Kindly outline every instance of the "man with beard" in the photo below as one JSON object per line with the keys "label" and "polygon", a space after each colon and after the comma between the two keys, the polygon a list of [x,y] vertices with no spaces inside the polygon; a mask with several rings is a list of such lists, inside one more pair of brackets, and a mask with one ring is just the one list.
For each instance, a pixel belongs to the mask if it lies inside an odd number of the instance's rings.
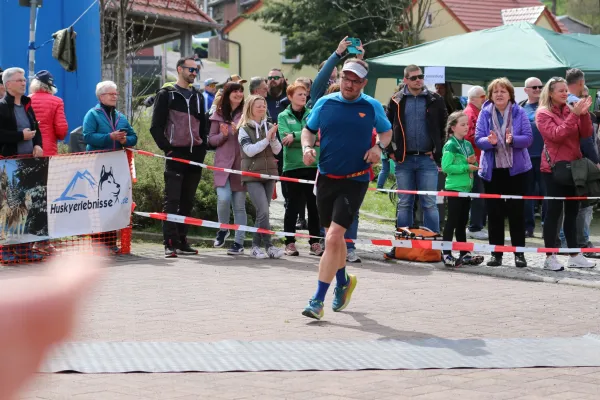
{"label": "man with beard", "polygon": [[[194,58],[189,57],[180,59],[177,63],[178,80],[175,85],[163,87],[156,96],[150,131],[158,147],[168,156],[203,163],[205,158],[208,129],[208,125],[205,115],[205,103],[203,95],[192,86],[199,72]],[[163,213],[190,216],[194,201],[196,190],[201,179],[202,168],[195,166],[167,159],[164,172],[165,184]],[[164,221],[163,226],[165,257],[174,259],[178,254],[193,255],[199,253],[187,243],[187,225]]]}
{"label": "man with beard", "polygon": [[[287,83],[281,69],[273,68],[269,73],[267,78],[268,84],[268,93],[266,97],[268,116],[274,123],[278,121],[278,115],[288,107],[289,103],[286,92],[287,88]],[[283,174],[283,151],[275,156],[278,163],[278,171],[280,176]],[[281,181],[281,186],[282,194],[284,198],[284,204],[287,208],[287,191],[286,182]],[[277,138],[281,144],[281,139],[277,133]]]}
{"label": "man with beard", "polygon": [[287,83],[281,69],[274,68],[269,72],[267,80],[268,80],[268,93],[266,98],[268,110],[271,118],[277,122],[279,113],[286,109],[289,104],[289,101],[286,94]]}
{"label": "man with beard", "polygon": [[[370,178],[369,174],[371,165],[380,161],[382,151],[388,152],[392,136],[391,125],[380,103],[373,98],[361,92],[367,84],[368,64],[360,59],[348,59],[344,64],[341,75],[341,92],[331,94],[318,100],[311,112],[301,137],[304,164],[308,166],[315,162],[317,155],[314,146],[320,131],[320,154],[318,164],[318,176],[316,186],[316,199],[320,222],[326,228],[326,249],[320,261],[317,290],[302,313],[309,318],[319,319],[323,317],[323,303],[330,284],[336,279],[332,308],[334,312],[342,311],[348,305],[357,282],[356,276],[346,273],[346,255],[347,251],[344,236],[358,213],[369,185]],[[378,144],[372,145],[372,135],[374,128],[379,137]]]}

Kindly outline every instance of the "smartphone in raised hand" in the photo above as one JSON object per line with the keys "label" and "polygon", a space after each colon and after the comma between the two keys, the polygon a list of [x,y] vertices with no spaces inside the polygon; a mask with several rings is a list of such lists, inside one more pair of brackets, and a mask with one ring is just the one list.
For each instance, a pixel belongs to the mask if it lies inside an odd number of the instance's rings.
{"label": "smartphone in raised hand", "polygon": [[349,54],[362,54],[362,51],[357,47],[361,46],[361,42],[359,38],[348,38],[347,41],[350,41],[352,44],[348,46],[347,50]]}

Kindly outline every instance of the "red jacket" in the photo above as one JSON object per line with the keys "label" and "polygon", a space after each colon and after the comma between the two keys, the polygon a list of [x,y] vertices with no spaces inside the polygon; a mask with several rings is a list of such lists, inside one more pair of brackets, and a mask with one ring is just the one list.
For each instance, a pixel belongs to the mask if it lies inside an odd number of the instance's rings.
{"label": "red jacket", "polygon": [[538,109],[535,120],[539,131],[544,141],[544,150],[541,157],[541,172],[551,173],[551,169],[546,158],[545,151],[547,148],[552,164],[561,161],[572,161],[583,158],[580,147],[580,139],[590,137],[593,132],[593,128],[590,116],[586,113],[579,116],[571,112],[567,105],[553,106],[551,110],[545,109]]}
{"label": "red jacket", "polygon": [[44,155],[50,156],[58,154],[57,141],[62,140],[66,137],[68,129],[64,108],[64,104],[62,99],[46,92],[38,92],[31,95],[32,105],[34,112],[39,123],[39,126],[42,133],[42,140]]}
{"label": "red jacket", "polygon": [[464,112],[468,117],[468,132],[465,138],[470,142],[475,152],[478,162],[480,161],[481,151],[475,144],[475,138],[476,126],[479,115],[481,110],[475,106],[470,102],[465,109]]}

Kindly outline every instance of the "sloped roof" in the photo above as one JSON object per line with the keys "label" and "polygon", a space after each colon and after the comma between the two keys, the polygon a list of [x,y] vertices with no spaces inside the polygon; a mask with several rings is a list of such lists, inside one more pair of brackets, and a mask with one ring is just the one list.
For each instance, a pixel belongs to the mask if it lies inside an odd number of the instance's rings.
{"label": "sloped roof", "polygon": [[505,25],[511,24],[519,22],[528,22],[534,24],[536,23],[541,15],[544,11],[545,7],[543,6],[539,6],[535,7],[523,7],[519,8],[505,9],[501,10],[501,14],[504,26]]}
{"label": "sloped roof", "polygon": [[131,11],[138,13],[156,15],[178,20],[192,24],[212,25],[217,26],[218,24],[204,12],[201,10],[194,0],[132,0]]}
{"label": "sloped roof", "polygon": [[224,33],[227,34],[229,33],[245,20],[247,15],[249,15],[259,10],[263,5],[263,0],[259,0],[252,6],[243,14],[239,15],[235,18],[228,24],[227,24],[223,30]]}
{"label": "sloped roof", "polygon": [[[451,11],[465,28],[469,31],[475,31],[499,26],[503,25],[502,10],[506,9],[540,7],[544,6],[540,0],[438,0],[440,4]],[[560,26],[558,22],[545,7],[543,13],[548,15],[551,23],[555,26],[555,30],[561,32],[564,25]]]}

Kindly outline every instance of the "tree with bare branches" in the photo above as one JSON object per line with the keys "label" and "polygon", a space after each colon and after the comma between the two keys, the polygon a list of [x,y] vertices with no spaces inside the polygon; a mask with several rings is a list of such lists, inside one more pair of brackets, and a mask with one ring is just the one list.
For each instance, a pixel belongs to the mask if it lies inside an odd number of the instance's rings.
{"label": "tree with bare branches", "polygon": [[360,38],[370,57],[379,55],[418,43],[420,33],[425,24],[432,0],[300,0],[290,1],[266,0],[261,10],[249,17],[263,23],[265,30],[277,33],[286,38],[285,53],[286,58],[294,58],[298,55],[302,55],[301,60],[294,67],[299,68],[305,65],[317,65],[329,56],[332,49],[335,49],[340,39],[346,36]]}
{"label": "tree with bare branches", "polygon": [[[146,41],[152,34],[159,17],[147,15],[141,20],[131,18],[129,14],[135,0],[99,0],[100,6],[101,36],[101,51],[104,75],[112,77],[120,91],[124,94],[132,79],[143,79],[144,77],[127,78],[127,74],[131,61],[135,54],[146,46]],[[134,120],[132,107],[127,107],[127,102],[132,100],[123,95],[118,98],[117,108],[124,112],[131,110],[128,114],[130,121]],[[143,94],[147,91],[142,89]]]}

